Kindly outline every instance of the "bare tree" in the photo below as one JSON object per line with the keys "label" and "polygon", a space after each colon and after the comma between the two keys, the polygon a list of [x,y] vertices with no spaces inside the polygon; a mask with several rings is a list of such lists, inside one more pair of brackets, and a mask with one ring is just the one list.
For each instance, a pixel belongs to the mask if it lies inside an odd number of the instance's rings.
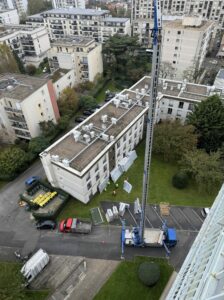
{"label": "bare tree", "polygon": [[173,79],[175,74],[175,69],[170,62],[166,61],[165,61],[161,63],[160,68],[160,77],[162,78],[166,78]]}

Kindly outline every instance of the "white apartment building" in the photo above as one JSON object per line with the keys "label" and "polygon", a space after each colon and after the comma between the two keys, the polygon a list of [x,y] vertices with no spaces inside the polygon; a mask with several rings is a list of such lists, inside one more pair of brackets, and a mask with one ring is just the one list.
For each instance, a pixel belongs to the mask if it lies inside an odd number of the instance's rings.
{"label": "white apartment building", "polygon": [[[53,144],[43,152],[39,154],[47,177],[50,183],[54,186],[60,188],[79,200],[84,203],[88,203],[92,197],[97,191],[101,191],[105,188],[110,177],[115,181],[130,165],[132,158],[135,154],[133,150],[138,143],[142,139],[146,113],[148,109],[149,99],[149,95],[150,77],[145,76],[129,89],[124,90],[107,103],[100,109]],[[156,122],[167,119],[172,120],[178,119],[184,123],[188,114],[194,109],[194,106],[213,94],[217,94],[224,98],[222,91],[215,88],[178,81],[164,80],[159,81],[157,106],[156,109]]]}
{"label": "white apartment building", "polygon": [[20,21],[19,18],[18,13],[16,9],[8,9],[6,10],[0,10],[0,24],[7,25],[18,25]]}
{"label": "white apartment building", "polygon": [[180,79],[186,78],[186,71],[188,74],[188,79],[192,80],[195,70],[200,70],[205,57],[208,51],[213,31],[215,28],[215,23],[212,21],[203,21],[199,18],[193,17],[186,17],[181,20],[176,20],[166,23],[163,29],[162,41],[161,58],[161,63],[165,62],[169,62],[173,66],[174,70],[175,78]]}
{"label": "white apartment building", "polygon": [[132,151],[143,137],[144,115],[147,111],[148,95],[140,94],[136,97],[136,93],[129,90],[125,90],[91,116],[86,119],[83,123],[77,126],[39,155],[41,159],[47,178],[54,187],[59,187],[77,199],[84,203],[88,203],[94,194],[105,187],[109,179],[111,172],[115,181],[122,173],[122,170],[127,168],[135,153]]}
{"label": "white apartment building", "polygon": [[94,39],[90,38],[82,37],[75,37],[73,38],[68,38],[60,39],[56,41],[51,44],[51,48],[48,52],[49,65],[52,71],[54,71],[60,68],[70,70],[68,69],[73,69],[76,79],[76,83],[80,83],[86,81],[94,81],[97,75],[103,73],[102,48],[102,44],[97,44]]}
{"label": "white apartment building", "polygon": [[6,10],[9,9],[13,9],[15,8],[14,3],[14,1],[12,0],[0,0],[0,9]]}
{"label": "white apartment building", "polygon": [[223,288],[224,282],[224,218],[224,184],[220,190],[194,242],[166,298],[166,300],[213,300],[224,299],[224,292]]}
{"label": "white apartment building", "polygon": [[7,44],[11,49],[11,50],[16,52],[19,57],[23,62],[23,63],[27,65],[32,64],[38,67],[41,62],[47,57],[47,52],[50,48],[50,43],[47,31],[44,27],[38,27],[34,28],[27,26],[20,25],[18,26],[5,26],[1,28],[0,37],[0,44]]}
{"label": "white apartment building", "polygon": [[53,8],[62,8],[73,7],[85,9],[85,0],[52,0],[52,4]]}
{"label": "white apartment building", "polygon": [[[217,88],[214,86],[209,86],[190,83],[185,80],[181,81],[166,79],[159,79],[158,86],[158,90],[156,112],[155,121],[158,122],[164,120],[171,120],[169,121],[179,120],[183,123],[185,122],[188,115],[193,111],[195,106],[210,96],[215,95],[219,95],[224,101],[224,92],[221,88]],[[151,77],[145,76],[129,89],[138,93],[144,88],[149,95],[149,91],[146,87],[149,86],[150,78]]]}
{"label": "white apartment building", "polygon": [[129,18],[115,18],[111,17],[108,10],[103,10],[72,8],[59,8],[46,11],[38,15],[30,16],[27,19],[27,24],[29,25],[36,26],[42,24],[45,26],[48,31],[50,39],[54,40],[71,36],[79,36],[90,37],[94,38],[98,42],[105,42],[108,38],[108,37],[116,34],[123,35],[131,35],[131,27]]}
{"label": "white apartment building", "polygon": [[[189,1],[183,0],[161,0],[161,9],[163,15],[189,15],[194,14],[201,15],[204,20],[212,20],[218,23],[220,28],[224,28],[224,6],[222,1],[218,0],[206,1],[208,0],[193,0]],[[143,0],[132,0],[132,6],[131,19],[133,20],[141,18],[146,19],[148,18],[153,19],[153,1]]]}
{"label": "white apartment building", "polygon": [[20,16],[25,14],[27,13],[28,1],[26,0],[0,0],[0,9],[6,10],[9,9],[17,9],[18,13]]}
{"label": "white apartment building", "polygon": [[0,76],[0,137],[3,142],[12,143],[17,139],[22,139],[29,140],[34,137],[37,137],[40,133],[39,122],[46,121],[52,120],[55,124],[59,118],[59,113],[54,90],[52,82],[48,79],[44,79],[18,74],[9,74]]}

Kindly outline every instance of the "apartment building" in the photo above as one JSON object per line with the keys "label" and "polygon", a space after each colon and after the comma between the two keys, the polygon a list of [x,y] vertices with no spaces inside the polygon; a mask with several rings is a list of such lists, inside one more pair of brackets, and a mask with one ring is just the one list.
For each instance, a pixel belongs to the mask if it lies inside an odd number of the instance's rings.
{"label": "apartment building", "polygon": [[6,26],[0,27],[1,31],[0,32],[0,44],[7,44],[11,49],[11,50],[16,52],[19,57],[25,65],[34,64],[37,68],[41,62],[47,57],[47,52],[50,47],[50,43],[47,31],[44,27],[33,28],[29,26],[17,25],[19,26]]}
{"label": "apartment building", "polygon": [[[164,120],[168,120],[172,121],[176,120],[180,120],[180,122],[185,123],[187,117],[194,109],[197,104],[206,99],[210,96],[215,95],[219,95],[224,101],[224,90],[220,88],[216,88],[215,86],[209,86],[190,83],[185,80],[181,81],[166,79],[159,79],[158,86],[158,90],[156,112],[155,119],[156,123]],[[146,93],[149,94],[149,90],[147,88],[149,85],[150,77],[145,76],[129,89],[137,93],[145,89]]]}
{"label": "apartment building", "polygon": [[14,4],[13,0],[0,0],[0,9],[6,10],[9,9],[14,9],[15,7],[14,8]]}
{"label": "apartment building", "polygon": [[16,9],[18,12],[18,13],[20,16],[25,14],[27,13],[28,1],[26,0],[0,0],[0,8],[4,10],[12,9]]}
{"label": "apartment building", "polygon": [[115,182],[119,177],[128,167],[135,157],[135,153],[133,150],[143,136],[144,116],[147,110],[147,106],[149,101],[149,96],[144,94],[139,94],[136,99],[136,93],[129,90],[124,90],[112,100],[91,116],[85,120],[82,124],[77,126],[39,155],[41,159],[47,178],[53,186],[61,188],[77,199],[84,203],[88,203],[92,197],[97,191],[102,190],[106,187],[110,174]]}
{"label": "apartment building", "polygon": [[98,42],[105,42],[109,36],[117,34],[122,35],[131,35],[131,27],[129,18],[114,18],[110,16],[110,12],[108,10],[92,9],[68,8],[59,8],[46,11],[38,15],[30,16],[27,19],[27,24],[30,25],[35,26],[43,24],[48,31],[50,39],[53,40],[70,36],[81,36],[94,38]]}
{"label": "apartment building", "polygon": [[[145,76],[129,89],[124,90],[107,103],[100,109],[53,144],[40,154],[41,160],[47,177],[49,181],[53,186],[61,188],[80,201],[84,203],[88,203],[96,192],[101,191],[105,188],[110,177],[116,182],[123,172],[128,169],[136,155],[134,150],[136,146],[143,137],[143,132],[145,120],[145,116],[148,110],[149,98],[150,77]],[[192,112],[194,106],[213,94],[219,94],[224,100],[224,95],[221,90],[210,87],[188,83],[184,81],[160,80],[159,83],[155,123],[165,119],[172,120],[178,119],[184,123],[188,114]]]}
{"label": "apartment building", "polygon": [[212,21],[204,21],[199,17],[184,17],[183,20],[176,20],[166,23],[163,29],[162,41],[161,58],[161,63],[165,62],[169,62],[174,69],[174,75],[176,79],[183,79],[187,77],[191,81],[196,70],[200,70],[205,57],[209,49],[210,44],[213,32],[215,28],[215,23]]}
{"label": "apartment building", "polygon": [[[163,15],[189,15],[194,14],[201,15],[204,20],[211,20],[215,21],[219,24],[219,28],[224,28],[224,5],[222,1],[218,0],[209,1],[205,0],[193,0],[189,1],[181,0],[161,0],[161,8]],[[147,18],[152,19],[153,17],[153,1],[143,0],[132,0],[132,8],[131,17],[132,21],[140,18],[147,19]]]}
{"label": "apartment building", "polygon": [[0,9],[0,24],[7,25],[18,25],[20,21],[19,18],[18,13],[16,9],[6,9],[4,10]]}
{"label": "apartment building", "polygon": [[73,7],[85,9],[85,0],[52,0],[52,4],[53,8],[60,8]]}
{"label": "apartment building", "polygon": [[55,94],[51,80],[16,74],[0,75],[0,136],[1,140],[8,143],[12,143],[17,139],[21,139],[28,140],[39,135],[40,131],[39,122],[46,121],[52,120],[55,124],[59,118],[59,113]]}
{"label": "apartment building", "polygon": [[59,39],[55,41],[51,44],[51,48],[48,52],[48,57],[51,70],[54,71],[59,68],[68,70],[73,68],[77,84],[85,81],[94,81],[94,80],[98,74],[102,74],[103,70],[102,51],[102,44],[97,44],[93,38],[79,37],[71,37],[69,38]]}
{"label": "apartment building", "polygon": [[223,184],[206,218],[203,223],[201,228],[194,242],[191,247],[189,252],[184,262],[165,299],[168,300],[187,299],[196,300],[200,299],[207,300],[224,299],[224,293],[223,289],[224,281],[224,260],[223,256],[224,250],[224,225],[223,221],[224,209],[224,186]]}

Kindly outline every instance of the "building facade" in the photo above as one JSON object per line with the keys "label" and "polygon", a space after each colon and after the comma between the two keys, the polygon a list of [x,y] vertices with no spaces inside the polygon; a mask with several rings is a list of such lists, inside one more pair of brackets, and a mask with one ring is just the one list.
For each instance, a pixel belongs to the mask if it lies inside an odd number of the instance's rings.
{"label": "building facade", "polygon": [[59,99],[64,89],[68,88],[69,87],[71,88],[75,86],[77,83],[75,75],[74,69],[68,70],[64,70],[66,69],[60,70],[60,69],[56,71],[59,72],[60,76],[56,81],[53,81],[53,85],[55,92],[57,100],[58,99]]}
{"label": "building facade", "polygon": [[[224,6],[222,1],[218,0],[209,1],[203,0],[193,0],[189,1],[181,0],[182,1],[176,0],[160,0],[161,8],[163,15],[189,15],[194,14],[201,15],[204,20],[212,20],[218,23],[220,28],[224,28]],[[143,19],[148,19],[146,18],[153,19],[153,1],[143,0],[132,0],[132,11],[131,15],[132,21],[140,18]]]}
{"label": "building facade", "polygon": [[60,8],[73,7],[85,9],[85,0],[52,0],[52,4],[53,8]]}
{"label": "building facade", "polygon": [[200,299],[207,300],[224,299],[224,292],[223,288],[224,282],[224,256],[223,258],[224,249],[224,184],[220,190],[204,222],[176,278],[165,300],[180,300],[184,299],[189,300],[196,300]]}
{"label": "building facade", "polygon": [[26,65],[32,64],[38,67],[41,62],[47,57],[47,52],[50,48],[50,43],[47,31],[44,27],[33,28],[29,26],[25,26],[19,25],[21,26],[8,26],[2,27],[2,31],[0,33],[0,44],[7,44],[11,50],[16,52],[18,56],[22,61]]}
{"label": "building facade", "polygon": [[17,9],[19,15],[21,16],[27,13],[28,1],[26,0],[0,0],[0,8],[4,10],[13,9]]}
{"label": "building facade", "polygon": [[215,28],[215,23],[212,21],[203,21],[199,18],[191,17],[186,17],[181,20],[176,20],[168,22],[164,25],[163,30],[162,40],[161,59],[161,64],[168,62],[172,66],[174,70],[174,74],[175,78],[180,79],[186,78],[189,80],[193,80],[194,75],[195,71],[200,70],[205,57],[209,49],[212,36],[213,32]]}
{"label": "building facade", "polygon": [[0,24],[7,25],[18,25],[20,21],[19,18],[18,13],[16,9],[8,9],[6,10],[0,10]]}
{"label": "building facade", "polygon": [[[130,88],[124,90],[118,94],[109,102],[79,125],[73,129],[39,155],[41,159],[47,178],[54,187],[58,187],[67,192],[75,198],[84,203],[88,203],[97,191],[101,191],[105,188],[110,176],[114,182],[122,173],[121,169],[126,171],[126,166],[130,164],[130,159],[136,146],[143,137],[143,132],[145,120],[145,116],[148,110],[149,98],[150,77],[146,76]],[[155,123],[164,120],[179,120],[184,123],[188,114],[192,112],[194,106],[213,94],[217,94],[224,98],[221,90],[216,90],[210,87],[178,81],[160,80],[159,83]]]}
{"label": "building facade", "polygon": [[59,68],[68,70],[73,68],[77,84],[85,81],[94,81],[97,75],[102,74],[103,70],[102,51],[102,45],[96,43],[94,39],[81,37],[76,37],[72,38],[67,38],[55,41],[51,44],[51,48],[48,52],[49,65],[53,72]]}
{"label": "building facade", "polygon": [[105,10],[86,9],[74,8],[58,8],[60,9],[55,9],[44,12],[38,15],[30,16],[27,19],[27,24],[30,25],[35,26],[43,24],[48,31],[50,39],[53,40],[64,38],[71,36],[78,36],[89,37],[93,38],[98,42],[105,42],[108,38],[108,37],[116,34],[123,35],[131,35],[131,30],[130,19],[126,18],[116,18],[110,17],[109,11]]}
{"label": "building facade", "polygon": [[8,143],[12,143],[17,139],[22,139],[29,140],[34,137],[37,137],[40,133],[40,128],[39,123],[45,121],[53,121],[55,124],[59,118],[59,113],[54,90],[52,82],[48,80],[17,74],[10,74],[0,76],[0,134],[1,140]]}

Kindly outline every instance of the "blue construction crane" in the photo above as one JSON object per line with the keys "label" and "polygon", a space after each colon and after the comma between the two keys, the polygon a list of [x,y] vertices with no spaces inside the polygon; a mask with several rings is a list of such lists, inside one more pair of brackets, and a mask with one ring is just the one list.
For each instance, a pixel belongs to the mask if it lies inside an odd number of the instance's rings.
{"label": "blue construction crane", "polygon": [[128,245],[140,247],[144,246],[159,247],[159,246],[164,247],[168,255],[170,254],[169,247],[176,245],[176,233],[175,229],[167,227],[164,221],[162,225],[162,229],[145,229],[145,212],[147,201],[149,194],[149,185],[151,161],[153,137],[153,130],[155,117],[157,93],[160,59],[161,40],[162,20],[160,6],[160,0],[153,0],[154,8],[154,26],[152,30],[152,37],[153,47],[152,51],[153,55],[152,60],[152,67],[150,87],[150,99],[148,112],[147,117],[147,126],[146,137],[145,154],[144,163],[143,182],[142,193],[141,214],[141,218],[139,227],[135,227],[131,230],[125,229],[125,221],[122,222],[122,232],[121,236],[122,252],[122,259],[124,256],[124,246]]}

